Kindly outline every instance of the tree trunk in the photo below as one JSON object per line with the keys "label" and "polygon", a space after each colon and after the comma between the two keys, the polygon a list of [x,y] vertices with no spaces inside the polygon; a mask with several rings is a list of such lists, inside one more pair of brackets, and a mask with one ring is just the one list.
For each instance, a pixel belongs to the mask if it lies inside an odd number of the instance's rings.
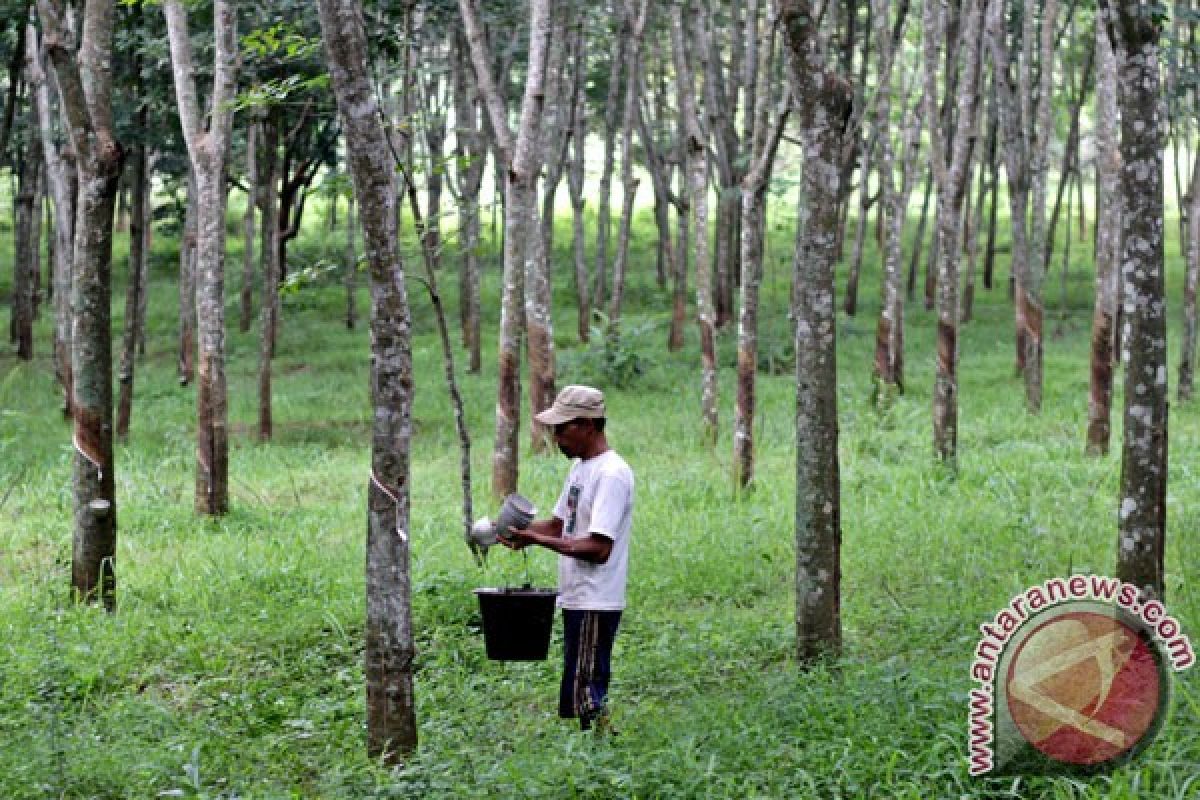
{"label": "tree trunk", "polygon": [[39,197],[43,158],[40,151],[40,143],[32,136],[27,151],[19,157],[18,176],[18,190],[15,198],[14,271],[12,306],[12,338],[16,345],[16,355],[19,360],[30,361],[33,357],[33,333],[35,289],[35,277],[39,269],[39,255],[34,237],[34,226],[40,219],[40,210],[35,203]]}
{"label": "tree trunk", "polygon": [[625,17],[619,13],[616,33],[617,47],[610,64],[604,120],[604,151],[597,204],[597,238],[593,301],[596,306],[603,307],[607,296],[608,250],[610,230],[610,204],[612,175],[615,157],[618,112],[621,95],[620,90],[623,66],[627,60],[626,46],[628,41]]}
{"label": "tree trunk", "polygon": [[[933,170],[938,189],[938,210],[937,343],[933,400],[933,429],[935,453],[940,460],[953,468],[957,462],[958,383],[957,378],[959,308],[958,301],[960,247],[959,242],[964,200],[968,187],[978,105],[978,81],[981,41],[981,10],[977,0],[971,0],[960,31],[958,50],[963,60],[962,73],[957,82],[957,98],[946,97],[944,107],[957,106],[953,139],[950,143],[937,125],[930,129]],[[937,10],[930,4],[925,7],[925,40],[926,118],[936,119],[937,37],[928,35],[940,27]],[[949,69],[957,71],[959,64],[952,62]],[[946,76],[947,85],[953,82]]]}
{"label": "tree trunk", "polygon": [[636,9],[633,0],[624,0],[624,15],[627,21],[628,41],[626,47],[626,58],[628,69],[626,74],[623,113],[621,178],[623,194],[617,249],[614,261],[612,290],[609,308],[609,337],[619,338],[620,315],[624,292],[633,209],[639,182],[634,177],[633,131],[638,113],[637,106],[641,91],[642,79],[641,46],[650,0],[637,0]]}
{"label": "tree trunk", "polygon": [[260,259],[262,265],[263,281],[258,379],[258,440],[269,441],[273,434],[272,395],[272,361],[275,349],[274,332],[276,328],[280,275],[279,252],[279,219],[276,206],[278,196],[277,181],[279,121],[277,115],[273,114],[264,119],[263,136],[263,157],[261,179],[262,201],[262,237]]}
{"label": "tree trunk", "polygon": [[1117,97],[1117,57],[1109,37],[1109,28],[1101,18],[1106,13],[1102,7],[1098,12],[1096,24],[1097,74],[1096,87],[1096,193],[1098,206],[1095,251],[1096,279],[1090,355],[1090,377],[1086,453],[1093,455],[1107,454],[1110,444],[1114,331],[1118,303],[1117,283],[1121,222],[1121,154],[1117,137],[1118,112]]}
{"label": "tree trunk", "polygon": [[757,360],[759,290],[761,285],[766,221],[766,194],[789,106],[783,106],[768,132],[764,123],[772,98],[769,78],[775,39],[773,30],[760,50],[756,47],[757,26],[747,28],[747,49],[763,59],[756,72],[764,77],[746,112],[758,118],[754,125],[749,143],[750,167],[742,181],[741,192],[741,267],[736,396],[733,445],[734,486],[738,491],[752,484],[754,474],[754,427]]}
{"label": "tree trunk", "polygon": [[677,79],[680,109],[686,130],[685,148],[693,226],[696,272],[697,314],[701,348],[702,394],[701,403],[703,441],[710,445],[715,444],[718,434],[718,392],[711,261],[709,253],[708,220],[708,175],[707,136],[700,123],[696,108],[692,73],[684,46],[682,8],[674,4],[671,8],[671,27],[672,49]]}
{"label": "tree trunk", "polygon": [[356,242],[356,238],[358,234],[358,224],[355,213],[356,203],[352,194],[348,199],[345,226],[345,250],[344,283],[346,295],[346,305],[345,324],[348,331],[356,328],[358,316],[357,305],[357,283],[358,261]]}
{"label": "tree trunk", "polygon": [[478,97],[473,84],[469,52],[460,31],[456,35],[454,80],[456,153],[458,157],[458,177],[462,234],[460,254],[460,305],[464,347],[468,350],[468,373],[479,374],[481,369],[480,272],[479,252],[481,237],[479,198],[487,155],[486,143],[478,119]]}
{"label": "tree trunk", "polygon": [[212,110],[207,125],[202,117],[194,83],[194,69],[186,15],[182,0],[164,0],[177,104],[191,166],[196,182],[198,205],[196,255],[196,313],[198,324],[197,456],[195,512],[215,516],[228,512],[228,460],[227,395],[225,369],[224,277],[226,188],[225,179],[225,159],[233,117],[232,101],[235,93],[236,11],[226,0],[214,0],[214,74],[209,103]]}
{"label": "tree trunk", "polygon": [[1194,391],[1195,358],[1197,335],[1197,285],[1200,280],[1200,159],[1195,157],[1188,195],[1190,206],[1187,219],[1189,230],[1186,253],[1186,267],[1183,304],[1183,337],[1179,376],[1178,398],[1181,403],[1189,401]]}
{"label": "tree trunk", "polygon": [[255,214],[259,200],[259,185],[257,163],[257,136],[259,123],[251,118],[246,127],[246,162],[247,202],[243,222],[243,265],[241,287],[241,304],[239,326],[240,331],[244,333],[250,330],[253,314],[253,290],[255,266],[255,241],[256,221]]}
{"label": "tree trunk", "polygon": [[56,70],[75,153],[79,160],[80,180],[74,248],[71,301],[73,311],[72,374],[75,460],[73,474],[75,525],[73,548],[72,582],[77,598],[87,602],[101,601],[108,611],[116,610],[115,554],[117,511],[115,493],[112,431],[111,284],[112,228],[122,153],[113,133],[111,96],[112,80],[113,0],[88,0],[83,13],[81,45],[77,52],[60,5],[54,0],[39,0],[38,6],[45,33],[45,45]]}
{"label": "tree trunk", "polygon": [[190,385],[195,376],[196,326],[196,271],[197,223],[199,211],[198,188],[194,171],[189,167],[187,185],[186,211],[180,252],[179,309],[179,379],[181,387]]}
{"label": "tree trunk", "polygon": [[572,208],[574,268],[577,308],[577,333],[581,344],[589,341],[591,314],[591,288],[586,257],[584,215],[585,201],[584,192],[587,134],[587,103],[584,89],[586,78],[586,60],[583,31],[581,30],[576,54],[571,133],[571,158],[567,170],[568,187]]}
{"label": "tree trunk", "polygon": [[[491,62],[474,0],[459,0],[459,7],[466,31],[478,84],[488,110],[492,128],[506,173],[503,295],[501,312],[495,437],[492,486],[493,493],[498,499],[516,490],[518,479],[518,438],[520,413],[519,356],[523,286],[528,258],[526,236],[536,233],[533,223],[536,218],[535,201],[538,131],[542,105],[549,32],[549,10],[547,0],[532,0],[530,7],[530,40],[528,69],[518,132],[515,138],[507,123],[503,98],[491,74]],[[548,318],[530,321],[530,348],[545,346]]]}
{"label": "tree trunk", "polygon": [[50,80],[44,69],[36,32],[28,29],[26,38],[28,78],[31,86],[51,197],[54,205],[54,232],[51,242],[53,254],[52,290],[55,312],[54,359],[56,376],[63,390],[63,410],[65,415],[71,415],[71,401],[73,396],[71,310],[70,306],[78,181],[75,155],[69,140],[60,145],[55,139],[52,117]]}
{"label": "tree trunk", "polygon": [[836,317],[834,287],[839,209],[845,190],[840,180],[844,142],[853,96],[849,83],[837,74],[827,70],[812,9],[805,0],[775,0],[789,54],[790,85],[803,136],[805,159],[803,182],[804,217],[798,226],[793,269],[793,311],[795,319],[797,448],[795,525],[796,545],[796,610],[797,656],[802,663],[840,654],[840,546],[841,542],[836,367]]}
{"label": "tree trunk", "polygon": [[319,0],[318,7],[325,50],[346,142],[360,212],[371,285],[371,382],[373,413],[371,473],[367,491],[366,627],[365,660],[368,753],[392,765],[417,747],[417,729],[413,680],[415,651],[411,605],[409,526],[409,483],[413,370],[410,337],[410,316],[398,246],[394,165],[367,72],[367,43],[359,0]]}
{"label": "tree trunk", "polygon": [[1145,598],[1163,599],[1168,442],[1167,433],[1167,378],[1163,235],[1164,225],[1163,146],[1159,53],[1161,22],[1137,9],[1108,2],[1110,30],[1123,49],[1119,70],[1123,215],[1121,270],[1125,284],[1127,366],[1125,372],[1124,415],[1116,577],[1141,588]]}
{"label": "tree trunk", "polygon": [[[143,307],[142,294],[145,288],[146,255],[145,250],[146,239],[144,229],[147,219],[146,207],[149,202],[148,152],[144,143],[147,129],[148,107],[143,103],[137,114],[139,136],[133,148],[133,167],[131,178],[133,192],[130,217],[129,281],[127,288],[121,358],[118,375],[119,390],[116,433],[121,440],[127,440],[131,417],[138,338],[140,330],[144,323],[142,316]],[[138,69],[140,87],[140,63]]]}

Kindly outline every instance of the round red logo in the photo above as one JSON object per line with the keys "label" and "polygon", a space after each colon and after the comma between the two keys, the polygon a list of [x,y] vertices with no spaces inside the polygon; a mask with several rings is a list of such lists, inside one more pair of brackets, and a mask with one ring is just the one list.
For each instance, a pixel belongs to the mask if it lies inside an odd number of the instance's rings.
{"label": "round red logo", "polygon": [[1110,614],[1064,609],[1033,629],[1012,655],[1005,678],[1008,712],[1024,739],[1046,756],[1061,763],[1091,768],[1122,757],[1154,735],[1166,707],[1167,679],[1154,646],[1143,633]]}

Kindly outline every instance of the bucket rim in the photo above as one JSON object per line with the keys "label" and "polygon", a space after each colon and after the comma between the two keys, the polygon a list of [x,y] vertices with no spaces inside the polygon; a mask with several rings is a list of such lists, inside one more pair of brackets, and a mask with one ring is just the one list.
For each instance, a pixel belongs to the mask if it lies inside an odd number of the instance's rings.
{"label": "bucket rim", "polygon": [[480,587],[473,589],[473,593],[478,596],[502,596],[525,597],[557,597],[560,591],[556,588],[524,587]]}

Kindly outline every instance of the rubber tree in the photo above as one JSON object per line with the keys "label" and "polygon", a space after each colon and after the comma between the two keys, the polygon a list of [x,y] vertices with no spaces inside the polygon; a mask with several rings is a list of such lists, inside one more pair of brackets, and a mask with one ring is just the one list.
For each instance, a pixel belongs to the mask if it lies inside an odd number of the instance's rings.
{"label": "rubber tree", "polygon": [[163,8],[168,31],[173,75],[180,121],[197,190],[196,291],[196,312],[198,333],[197,440],[197,465],[194,506],[198,514],[219,515],[228,512],[228,440],[225,356],[224,263],[227,193],[225,177],[225,158],[231,133],[236,77],[237,40],[235,7],[226,0],[215,0],[213,10],[215,47],[212,88],[208,99],[208,120],[202,116],[194,79],[195,72],[186,13],[182,0],[164,0]]}
{"label": "rubber tree", "polygon": [[1121,51],[1119,74],[1121,189],[1123,209],[1121,270],[1123,279],[1125,374],[1117,553],[1117,578],[1140,587],[1145,597],[1163,598],[1168,443],[1167,430],[1167,343],[1164,283],[1164,211],[1163,156],[1165,129],[1162,107],[1159,42],[1163,25],[1148,3],[1105,1],[1110,36]]}
{"label": "rubber tree", "polygon": [[371,389],[373,413],[370,478],[367,489],[366,624],[365,661],[368,753],[392,765],[418,745],[413,679],[415,648],[412,623],[409,530],[410,504],[409,484],[413,375],[410,313],[405,287],[405,270],[398,247],[396,188],[393,157],[369,74],[367,41],[360,0],[318,0],[322,36],[354,184],[370,278],[371,312]]}
{"label": "rubber tree", "polygon": [[87,602],[100,601],[110,611],[116,608],[115,550],[117,529],[113,443],[111,292],[112,231],[116,196],[123,155],[113,125],[112,78],[113,0],[88,0],[83,8],[78,48],[59,0],[37,0],[45,46],[57,76],[64,114],[78,161],[79,184],[72,271],[72,401],[74,461],[73,472],[74,526],[72,582],[77,597]]}
{"label": "rubber tree", "polygon": [[798,224],[793,266],[793,306],[796,361],[796,432],[797,444],[795,526],[796,548],[796,610],[797,658],[803,663],[841,653],[840,582],[841,521],[836,368],[836,325],[834,274],[838,244],[839,210],[846,189],[840,178],[854,93],[848,80],[828,66],[815,12],[808,0],[774,0],[788,56],[788,70],[794,113],[799,120],[804,153],[802,220]]}

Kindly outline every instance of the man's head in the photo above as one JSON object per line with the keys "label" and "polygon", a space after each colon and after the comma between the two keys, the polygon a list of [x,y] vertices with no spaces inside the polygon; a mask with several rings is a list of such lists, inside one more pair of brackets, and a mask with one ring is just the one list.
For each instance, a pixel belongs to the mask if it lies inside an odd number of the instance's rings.
{"label": "man's head", "polygon": [[581,385],[566,386],[559,394],[551,407],[534,416],[535,420],[553,429],[556,442],[561,452],[569,458],[589,458],[608,449],[604,434],[606,415],[603,392],[595,388]]}

